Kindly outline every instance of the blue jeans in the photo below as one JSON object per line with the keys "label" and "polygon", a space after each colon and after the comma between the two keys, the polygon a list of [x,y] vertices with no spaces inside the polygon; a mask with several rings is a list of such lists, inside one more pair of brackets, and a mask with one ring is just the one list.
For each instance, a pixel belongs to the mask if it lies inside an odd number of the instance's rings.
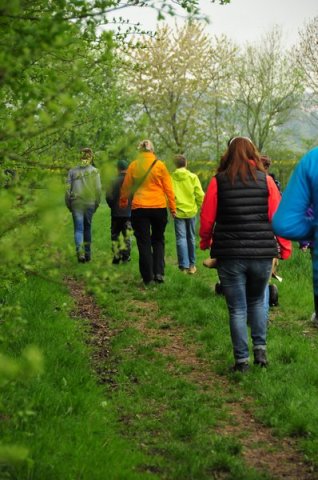
{"label": "blue jeans", "polygon": [[196,216],[191,218],[175,218],[174,221],[175,230],[178,261],[179,268],[188,268],[195,265],[196,256],[195,255],[195,232]]}
{"label": "blue jeans", "polygon": [[259,349],[266,349],[266,341],[267,321],[264,306],[264,295],[271,272],[272,264],[272,259],[244,258],[230,258],[225,259],[218,259],[218,272],[224,291],[230,317],[230,329],[235,360],[237,363],[249,361],[247,321],[251,329],[251,334],[254,350]]}
{"label": "blue jeans", "polygon": [[91,243],[92,237],[91,232],[92,218],[95,211],[95,206],[72,206],[72,212],[74,228],[74,239],[77,253],[81,253],[84,247],[85,254],[89,256],[91,249]]}
{"label": "blue jeans", "polygon": [[269,320],[269,299],[270,295],[269,288],[269,283],[265,289],[264,296],[264,306],[265,316],[267,323]]}

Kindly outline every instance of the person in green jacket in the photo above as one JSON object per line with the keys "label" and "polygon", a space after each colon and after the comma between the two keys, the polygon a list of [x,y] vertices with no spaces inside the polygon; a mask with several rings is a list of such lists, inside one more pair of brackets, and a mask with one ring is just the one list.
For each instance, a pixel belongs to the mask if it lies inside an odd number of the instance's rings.
{"label": "person in green jacket", "polygon": [[200,181],[196,174],[190,172],[187,168],[187,161],[184,155],[176,155],[174,161],[176,168],[172,175],[172,179],[175,193],[176,205],[177,208],[174,220],[178,261],[179,269],[186,273],[192,274],[196,273],[196,268],[195,263],[196,259],[195,248],[195,233],[196,215],[202,204],[204,195]]}

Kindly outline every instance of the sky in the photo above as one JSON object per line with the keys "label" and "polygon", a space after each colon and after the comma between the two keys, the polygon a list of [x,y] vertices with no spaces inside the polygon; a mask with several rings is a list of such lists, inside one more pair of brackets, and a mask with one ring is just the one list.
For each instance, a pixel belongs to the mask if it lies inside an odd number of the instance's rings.
{"label": "sky", "polygon": [[[246,43],[258,42],[264,34],[268,32],[276,25],[282,27],[284,45],[288,48],[297,42],[299,29],[303,28],[304,24],[314,17],[318,15],[318,0],[231,0],[231,3],[227,5],[211,4],[209,0],[200,0],[201,11],[209,17],[211,23],[207,26],[207,30],[213,35],[225,34],[237,43],[243,46]],[[155,31],[157,23],[155,13],[149,9],[131,8],[121,12],[122,16],[129,19],[134,22],[140,22],[145,29]],[[175,19],[169,19],[169,24],[174,25]],[[177,21],[182,23],[182,18]]]}

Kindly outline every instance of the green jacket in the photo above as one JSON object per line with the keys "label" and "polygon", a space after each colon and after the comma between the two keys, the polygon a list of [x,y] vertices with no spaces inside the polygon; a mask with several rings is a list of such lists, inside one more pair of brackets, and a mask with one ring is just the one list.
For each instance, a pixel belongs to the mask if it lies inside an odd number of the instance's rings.
{"label": "green jacket", "polygon": [[177,218],[191,218],[195,216],[202,205],[204,194],[200,181],[196,174],[192,173],[184,167],[175,169],[172,175],[172,179],[174,188],[177,208],[176,215]]}

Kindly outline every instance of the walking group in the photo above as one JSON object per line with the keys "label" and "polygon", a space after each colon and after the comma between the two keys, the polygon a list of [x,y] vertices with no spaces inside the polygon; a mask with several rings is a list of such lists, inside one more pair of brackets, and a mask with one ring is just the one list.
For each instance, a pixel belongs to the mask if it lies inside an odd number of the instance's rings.
{"label": "walking group", "polygon": [[[151,141],[145,139],[139,145],[137,158],[129,164],[122,159],[117,163],[118,175],[107,191],[106,200],[111,210],[111,232],[113,264],[130,262],[131,256],[131,237],[135,235],[139,256],[139,269],[144,284],[163,283],[165,270],[165,231],[168,219],[168,209],[174,221],[179,272],[192,275],[196,273],[196,217],[200,211],[200,249],[210,251],[210,259],[207,264],[217,269],[229,312],[229,323],[235,361],[233,371],[245,372],[249,370],[248,325],[250,329],[253,347],[254,364],[266,368],[268,362],[266,352],[267,316],[264,300],[268,303],[266,295],[268,283],[271,275],[273,259],[288,259],[292,250],[291,240],[313,241],[317,231],[318,197],[317,180],[318,174],[318,147],[306,155],[296,170],[282,198],[276,180],[267,172],[269,159],[262,157],[249,137],[238,136],[231,139],[205,194],[198,177],[187,169],[187,161],[184,155],[176,155],[174,161],[176,168],[171,176],[163,161],[157,158]],[[99,173],[94,164],[92,151],[86,147],[82,152],[80,165],[70,171],[68,177],[69,188],[66,194],[66,204],[72,213],[77,257],[79,262],[91,261],[91,226],[93,215],[101,200],[102,191]],[[316,310],[313,320],[318,321],[318,253],[313,242],[314,288]],[[310,207],[314,213],[309,217],[306,213]]]}

